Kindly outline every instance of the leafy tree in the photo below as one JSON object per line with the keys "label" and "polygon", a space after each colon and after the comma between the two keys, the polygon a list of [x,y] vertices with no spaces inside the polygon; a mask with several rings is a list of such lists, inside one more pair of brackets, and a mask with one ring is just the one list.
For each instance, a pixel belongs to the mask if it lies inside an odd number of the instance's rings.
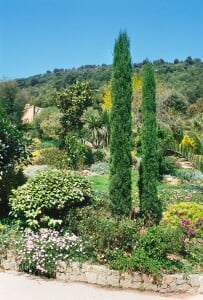
{"label": "leafy tree", "polygon": [[20,172],[15,172],[16,165],[23,161],[27,157],[28,153],[26,149],[25,141],[22,135],[7,119],[5,113],[0,110],[0,209],[0,214],[8,212],[8,196],[12,188],[16,186],[16,181],[15,183],[14,176],[18,181],[19,183],[22,182],[22,175],[20,179]]}
{"label": "leafy tree", "polygon": [[203,114],[203,97],[199,99],[195,102],[196,103],[190,105],[188,108],[188,112],[190,116],[194,116],[199,114]]}
{"label": "leafy tree", "polygon": [[29,95],[27,91],[28,90],[24,90],[19,87],[17,82],[15,81],[6,81],[1,83],[0,84],[0,105],[6,113],[8,117],[11,122],[18,125],[21,121],[22,111],[24,107],[25,104],[28,103]]}
{"label": "leafy tree", "polygon": [[41,112],[34,117],[34,122],[33,122],[37,131],[38,131],[38,134],[45,138],[54,139],[58,140],[61,129],[61,126],[60,119],[62,115],[57,107],[53,106],[53,107],[44,108]]}
{"label": "leafy tree", "polygon": [[4,109],[10,120],[14,121],[15,110],[14,103],[17,91],[17,85],[15,81],[9,81],[1,83],[0,88],[0,106]]}
{"label": "leafy tree", "polygon": [[175,94],[170,95],[166,102],[167,107],[173,111],[175,113],[182,113],[182,114],[186,113],[187,109],[187,106],[184,100],[185,99],[182,99]]}
{"label": "leafy tree", "polygon": [[85,109],[92,104],[92,92],[90,88],[90,86],[88,82],[81,82],[77,81],[76,83],[72,85],[67,89],[61,92],[58,92],[57,97],[57,106],[62,113],[61,123],[63,128],[63,136],[65,137],[68,132],[76,131],[77,132],[81,130],[83,124],[81,118]]}
{"label": "leafy tree", "polygon": [[114,55],[112,75],[111,90],[112,105],[110,119],[110,179],[109,192],[110,196],[112,213],[120,215],[128,215],[131,208],[131,139],[132,123],[131,114],[132,92],[132,72],[131,57],[129,47],[129,41],[126,32],[121,32],[116,41],[114,49]]}
{"label": "leafy tree", "polygon": [[147,62],[144,68],[143,84],[142,97],[142,136],[141,140],[142,148],[142,158],[140,170],[139,188],[140,206],[140,212],[144,219],[145,226],[150,226],[154,224],[158,224],[161,218],[162,210],[160,200],[158,199],[157,186],[158,170],[157,147],[157,135],[156,112],[155,87],[155,83],[154,74],[151,64]]}

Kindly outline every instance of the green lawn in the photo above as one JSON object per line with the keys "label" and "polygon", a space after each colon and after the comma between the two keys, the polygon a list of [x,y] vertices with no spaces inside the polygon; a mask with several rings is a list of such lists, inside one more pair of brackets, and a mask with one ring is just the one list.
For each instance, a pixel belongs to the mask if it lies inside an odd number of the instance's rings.
{"label": "green lawn", "polygon": [[[103,175],[99,175],[91,176],[90,175],[89,180],[91,183],[93,190],[101,192],[108,192],[109,182],[109,174],[101,174]],[[137,170],[133,170],[132,173],[132,185],[133,191],[134,193],[137,189],[138,172]]]}
{"label": "green lawn", "polygon": [[[170,204],[178,202],[187,201],[195,202],[199,203],[203,203],[203,196],[202,189],[197,189],[203,185],[196,186],[195,184],[193,188],[189,186],[186,182],[184,182],[178,185],[170,185],[163,182],[159,182],[158,187],[158,194],[162,201],[163,209],[166,209]],[[101,192],[108,193],[109,179],[109,174],[103,174],[101,175],[97,175],[89,177],[93,190],[97,192]],[[132,176],[132,193],[133,205],[135,206],[139,205],[139,200],[137,183],[138,177],[138,171],[133,169]]]}

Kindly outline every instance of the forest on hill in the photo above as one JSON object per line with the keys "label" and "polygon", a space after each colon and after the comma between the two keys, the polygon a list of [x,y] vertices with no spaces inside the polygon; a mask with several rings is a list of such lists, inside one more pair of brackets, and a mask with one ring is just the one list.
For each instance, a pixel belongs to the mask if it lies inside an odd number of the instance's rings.
{"label": "forest on hill", "polygon": [[[4,81],[0,83],[0,103],[7,107],[8,114],[15,113],[14,119],[19,118],[23,108],[26,103],[33,104],[40,107],[48,107],[56,104],[56,93],[68,87],[77,81],[88,81],[94,93],[95,102],[101,102],[106,88],[110,81],[111,75],[111,66],[104,64],[100,66],[92,65],[87,65],[71,69],[55,69],[52,71],[48,71],[44,74],[37,75],[26,78],[21,78],[10,81]],[[203,97],[203,63],[199,58],[193,59],[189,56],[183,61],[175,59],[173,63],[165,62],[162,58],[153,62],[158,88],[157,93],[157,101],[166,102],[166,106],[181,112],[186,112],[190,105],[196,103],[199,99]],[[145,62],[133,64],[133,73],[138,78],[142,77],[143,66]]]}
{"label": "forest on hill", "polygon": [[[32,138],[37,137],[43,140],[50,140],[54,143],[59,143],[61,137],[63,118],[69,118],[72,123],[73,128],[79,126],[82,143],[88,143],[92,144],[94,148],[104,148],[109,146],[111,95],[110,90],[112,67],[111,65],[86,65],[75,69],[55,69],[42,74],[10,81],[6,81],[0,82],[0,107],[2,107],[8,116],[11,122],[21,128],[22,124],[21,119],[24,106],[28,103],[43,108],[43,112],[36,116],[32,125]],[[184,61],[180,61],[176,58],[173,63],[165,62],[162,58],[151,63],[155,73],[156,85],[157,118],[159,126],[159,135],[162,151],[160,157],[165,155],[170,143],[177,145],[186,140],[186,144],[192,149],[195,154],[203,154],[203,148],[203,63],[199,58],[194,59],[187,57]],[[141,115],[142,89],[143,69],[146,61],[138,64],[133,64],[133,76],[132,80],[133,90],[132,112],[133,128],[133,148],[137,154],[139,153],[140,141]],[[80,96],[83,93],[91,97],[85,103],[81,102]],[[75,104],[72,97],[74,93],[77,99]],[[68,99],[72,99],[70,105],[68,108]],[[60,106],[64,100],[65,107]]]}

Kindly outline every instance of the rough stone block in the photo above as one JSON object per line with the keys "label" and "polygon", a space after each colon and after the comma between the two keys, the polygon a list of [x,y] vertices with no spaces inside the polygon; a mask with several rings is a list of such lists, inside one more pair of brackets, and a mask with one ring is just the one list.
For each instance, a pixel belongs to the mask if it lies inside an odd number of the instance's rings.
{"label": "rough stone block", "polygon": [[97,276],[98,278],[97,273],[93,272],[92,272],[85,272],[86,281],[89,283],[97,283]]}
{"label": "rough stone block", "polygon": [[200,283],[198,275],[190,275],[189,278],[189,282],[191,286],[192,287],[196,289],[200,287]]}
{"label": "rough stone block", "polygon": [[120,286],[124,288],[132,288],[133,279],[133,275],[127,273],[123,273],[122,275],[121,273],[120,280]]}
{"label": "rough stone block", "polygon": [[72,262],[70,265],[71,269],[72,267],[72,272],[75,274],[79,274],[77,275],[81,274],[81,264],[78,262]]}
{"label": "rough stone block", "polygon": [[56,272],[56,279],[64,281],[68,281],[69,280],[69,276],[67,274],[59,272]]}
{"label": "rough stone block", "polygon": [[103,266],[93,265],[92,268],[92,272],[94,272],[98,274],[103,274],[101,275],[106,274],[107,275],[108,274],[110,270],[105,266]]}
{"label": "rough stone block", "polygon": [[189,292],[190,294],[191,290],[191,286],[190,285],[186,283],[181,283],[183,284],[175,285],[174,284],[173,289],[170,285],[171,292],[182,292],[180,293],[185,292]]}
{"label": "rough stone block", "polygon": [[200,285],[198,289],[198,293],[203,294],[203,275],[199,275],[199,283]]}
{"label": "rough stone block", "polygon": [[176,282],[177,279],[176,278],[174,275],[165,275],[162,280],[161,286],[162,284],[162,286],[166,286],[166,287],[170,285],[175,282]]}
{"label": "rough stone block", "polygon": [[82,271],[85,272],[89,272],[93,271],[93,266],[87,263],[83,263],[81,267]]}
{"label": "rough stone block", "polygon": [[115,287],[119,287],[120,285],[120,276],[116,276],[112,275],[111,276],[107,276],[106,280],[107,278],[107,285],[110,286]]}
{"label": "rough stone block", "polygon": [[132,273],[133,277],[133,282],[142,282],[142,274],[135,272]]}
{"label": "rough stone block", "polygon": [[105,286],[109,285],[108,284],[107,277],[100,274],[99,276],[98,274],[97,283],[97,284]]}
{"label": "rough stone block", "polygon": [[1,265],[3,269],[8,270],[17,271],[17,266],[15,261],[13,260],[2,260],[2,261]]}
{"label": "rough stone block", "polygon": [[65,273],[67,268],[67,264],[63,261],[58,261],[56,268],[57,272]]}

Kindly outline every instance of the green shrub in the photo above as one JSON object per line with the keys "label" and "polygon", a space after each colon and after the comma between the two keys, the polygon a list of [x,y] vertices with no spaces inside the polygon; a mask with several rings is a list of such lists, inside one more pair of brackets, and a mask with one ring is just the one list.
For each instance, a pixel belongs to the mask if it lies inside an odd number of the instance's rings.
{"label": "green shrub", "polygon": [[105,156],[105,155],[104,151],[103,151],[99,149],[95,149],[93,152],[94,161],[96,162],[100,162],[104,160]]}
{"label": "green shrub", "polygon": [[[68,169],[70,164],[70,159],[65,151],[59,149],[54,147],[47,147],[49,148],[44,148],[38,151],[38,154],[34,159],[35,164],[40,164],[40,165],[44,164],[59,169]],[[35,150],[35,153],[37,154]]]}
{"label": "green shrub", "polygon": [[40,148],[43,148],[41,149],[45,148],[54,147],[58,148],[60,146],[60,142],[57,140],[44,140],[44,138],[41,142]]}
{"label": "green shrub", "polygon": [[3,173],[2,177],[0,180],[0,216],[5,216],[8,214],[9,210],[8,200],[11,193],[12,189],[16,189],[19,186],[23,185],[26,181],[26,177],[25,177],[21,168],[14,168],[12,167],[7,170],[7,171]]}
{"label": "green shrub", "polygon": [[187,181],[192,182],[190,181],[194,182],[201,181],[203,180],[203,173],[201,171],[193,169],[180,169],[178,170],[177,171],[177,176],[183,181]]}
{"label": "green shrub", "polygon": [[198,271],[202,271],[203,269],[203,239],[198,238],[195,238],[187,240],[185,245],[186,257],[197,269]]}
{"label": "green shrub", "polygon": [[168,253],[169,254],[178,254],[183,252],[184,244],[184,236],[182,230],[179,228],[175,226],[159,226],[157,227],[153,227],[148,230],[147,233],[140,238],[138,247],[143,249],[147,254],[149,257],[154,258],[167,258]]}
{"label": "green shrub", "polygon": [[85,205],[91,203],[92,191],[89,182],[79,174],[73,172],[54,170],[48,170],[39,173],[29,179],[27,183],[16,190],[13,190],[13,194],[9,200],[12,211],[11,210],[11,215],[19,219],[21,223],[29,227],[45,227],[49,226],[53,227],[62,225],[68,210],[72,207],[76,207]]}
{"label": "green shrub", "polygon": [[78,208],[75,210],[70,210],[67,217],[67,221],[66,226],[70,232],[74,232],[76,235],[81,236],[83,240],[87,241],[87,247],[89,250],[89,258],[104,263],[108,261],[110,253],[115,249],[121,249],[124,251],[132,251],[134,245],[138,238],[139,233],[142,223],[133,221],[128,218],[123,218],[119,219],[111,216],[108,210],[102,208],[102,204],[109,205],[104,199],[96,199],[91,206],[89,206],[82,208]]}
{"label": "green shrub", "polygon": [[158,166],[158,171],[160,179],[163,175],[169,174],[172,175],[176,175],[176,168],[174,160],[172,160],[172,158],[165,156],[161,156],[159,157]]}
{"label": "green shrub", "polygon": [[69,166],[73,169],[77,169],[82,168],[85,166],[91,165],[94,162],[93,155],[92,151],[90,147],[86,145],[81,143],[77,135],[77,134],[70,133],[66,136],[65,143],[65,149],[69,158]]}
{"label": "green shrub", "polygon": [[181,202],[181,203],[171,205],[163,215],[162,222],[162,224],[166,224],[172,226],[172,225],[176,226],[180,226],[186,234],[190,237],[194,236],[199,237],[203,237],[202,227],[203,223],[203,205],[196,203],[185,202]]}
{"label": "green shrub", "polygon": [[93,173],[95,173],[99,175],[105,174],[109,174],[109,164],[105,162],[98,162],[96,163],[91,165],[90,171]]}
{"label": "green shrub", "polygon": [[7,254],[8,249],[14,249],[14,241],[18,239],[19,237],[18,225],[10,220],[9,218],[5,218],[7,219],[2,219],[0,222],[0,255],[6,256]]}
{"label": "green shrub", "polygon": [[179,259],[176,260],[170,259],[170,255],[178,254],[182,253],[184,244],[183,233],[179,228],[175,227],[152,227],[143,235],[140,238],[137,242],[131,254],[127,253],[123,251],[112,251],[109,261],[110,266],[116,269],[123,271],[129,270],[134,271],[139,271],[152,274],[157,274],[165,271],[169,272],[174,271],[182,267],[182,264]]}
{"label": "green shrub", "polygon": [[109,212],[110,201],[107,193],[103,192],[97,192],[93,191],[93,198],[91,206],[87,206],[80,208],[73,208],[69,210],[66,217],[65,224],[66,228],[71,232],[75,233],[77,235],[81,235],[83,232],[88,235],[88,233],[93,229],[88,229],[88,223],[90,218],[95,221],[95,217],[96,219],[98,215],[103,215],[105,219],[108,214],[109,216]]}
{"label": "green shrub", "polygon": [[83,216],[78,225],[79,235],[83,236],[83,239],[88,241],[89,248],[92,256],[99,262],[108,262],[109,256],[111,251],[120,249],[121,250],[130,252],[138,238],[139,231],[141,226],[141,224],[131,220],[128,218],[123,218],[119,219],[114,217],[110,217],[106,211],[100,209],[98,210],[88,210],[84,208],[83,211]]}
{"label": "green shrub", "polygon": [[111,255],[111,259],[109,261],[109,265],[114,269],[121,271],[138,271],[144,273],[152,274],[154,275],[159,274],[164,262],[157,258],[156,259],[152,258],[149,257],[143,249],[139,248],[137,248],[131,255],[121,252],[123,251],[112,251]]}

